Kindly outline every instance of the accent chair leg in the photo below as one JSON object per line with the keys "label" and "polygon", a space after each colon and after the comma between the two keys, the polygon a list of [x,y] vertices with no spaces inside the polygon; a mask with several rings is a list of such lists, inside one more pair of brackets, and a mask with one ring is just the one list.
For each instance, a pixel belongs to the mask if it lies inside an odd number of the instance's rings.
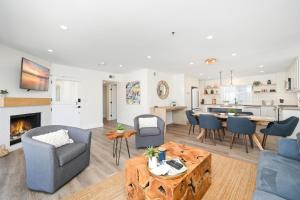
{"label": "accent chair leg", "polygon": [[250,142],[251,148],[253,149],[254,148],[253,139],[251,135],[248,135]]}
{"label": "accent chair leg", "polygon": [[195,126],[194,124],[193,127],[193,133],[194,135]]}
{"label": "accent chair leg", "polygon": [[215,136],[215,130],[213,130],[212,133],[212,137],[214,145],[216,145]]}
{"label": "accent chair leg", "polygon": [[244,144],[245,144],[246,153],[248,153],[248,149],[247,140],[247,135],[243,135]]}
{"label": "accent chair leg", "polygon": [[192,125],[190,125],[189,130],[189,136],[190,134],[190,130],[191,132]]}
{"label": "accent chair leg", "polygon": [[233,145],[236,135],[237,134],[233,134],[232,137],[230,147],[231,150],[233,146]]}

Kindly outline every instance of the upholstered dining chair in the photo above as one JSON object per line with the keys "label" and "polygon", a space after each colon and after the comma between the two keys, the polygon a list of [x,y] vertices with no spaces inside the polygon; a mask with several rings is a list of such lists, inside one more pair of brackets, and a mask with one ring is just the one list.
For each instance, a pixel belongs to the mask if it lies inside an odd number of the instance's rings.
{"label": "upholstered dining chair", "polygon": [[217,132],[219,137],[219,140],[222,141],[220,134],[220,129],[222,128],[221,123],[217,118],[216,116],[207,114],[201,114],[199,117],[199,124],[201,128],[205,129],[205,139],[207,136],[207,131],[209,135],[212,131],[212,138],[215,145],[216,145],[215,137],[215,133]]}
{"label": "upholstered dining chair", "polygon": [[268,135],[284,137],[290,136],[294,131],[299,121],[299,118],[294,116],[292,116],[282,121],[274,122],[270,122],[267,126],[266,128],[260,130],[264,135],[263,137],[262,146],[265,147],[267,138]]}
{"label": "upholstered dining chair", "polygon": [[256,128],[256,124],[252,122],[247,118],[241,117],[228,117],[227,122],[227,129],[233,134],[232,137],[230,148],[231,149],[232,149],[235,139],[238,134],[243,135],[243,139],[245,146],[247,154],[248,153],[247,136],[249,137],[250,142],[252,149],[253,147],[253,145],[252,134],[255,133]]}
{"label": "upholstered dining chair", "polygon": [[193,111],[191,110],[186,110],[186,116],[190,125],[189,130],[189,136],[192,128],[193,130],[193,135],[194,133],[195,126],[199,125],[199,122],[196,116],[193,115]]}

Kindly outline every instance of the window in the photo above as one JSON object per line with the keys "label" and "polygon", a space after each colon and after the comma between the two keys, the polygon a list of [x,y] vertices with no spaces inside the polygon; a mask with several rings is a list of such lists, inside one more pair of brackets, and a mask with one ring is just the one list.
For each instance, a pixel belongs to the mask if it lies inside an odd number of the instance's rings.
{"label": "window", "polygon": [[235,101],[239,104],[251,103],[252,97],[252,86],[250,85],[239,85],[237,86],[225,86],[221,87],[221,101],[223,102],[227,102],[230,104],[234,104],[235,102]]}

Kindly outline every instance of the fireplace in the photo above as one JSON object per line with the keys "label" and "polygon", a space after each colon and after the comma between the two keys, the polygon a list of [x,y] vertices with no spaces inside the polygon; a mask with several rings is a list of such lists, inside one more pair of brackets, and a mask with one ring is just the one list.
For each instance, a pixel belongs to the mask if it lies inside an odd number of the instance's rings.
{"label": "fireplace", "polygon": [[42,126],[41,125],[41,113],[29,113],[31,114],[14,115],[10,117],[10,145],[13,145],[18,143],[21,142],[21,135],[27,131],[34,128]]}

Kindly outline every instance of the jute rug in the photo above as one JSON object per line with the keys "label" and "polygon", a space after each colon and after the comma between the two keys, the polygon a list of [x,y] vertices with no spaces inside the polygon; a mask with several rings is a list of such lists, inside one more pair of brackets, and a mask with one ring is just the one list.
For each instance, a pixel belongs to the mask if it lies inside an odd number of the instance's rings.
{"label": "jute rug", "polygon": [[[212,184],[202,200],[248,200],[252,199],[252,194],[255,188],[256,170],[256,165],[251,163],[246,162],[230,158],[214,154],[212,156]],[[88,187],[77,193],[75,193],[69,197],[64,200],[122,200],[126,199],[125,193],[124,178],[124,174],[120,172],[94,185]]]}

